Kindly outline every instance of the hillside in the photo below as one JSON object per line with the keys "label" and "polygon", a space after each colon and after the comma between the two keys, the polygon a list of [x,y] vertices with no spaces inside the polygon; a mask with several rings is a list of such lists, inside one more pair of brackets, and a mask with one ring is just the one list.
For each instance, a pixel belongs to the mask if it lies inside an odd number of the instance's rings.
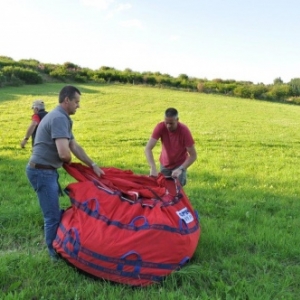
{"label": "hillside", "polygon": [[26,84],[40,84],[48,82],[64,82],[89,83],[106,84],[117,83],[137,85],[144,85],[162,88],[176,89],[191,92],[198,92],[208,94],[217,94],[245,98],[296,104],[300,103],[300,78],[295,78],[286,84],[279,78],[274,79],[273,85],[255,84],[249,82],[218,79],[210,80],[191,77],[185,74],[181,74],[175,78],[167,74],[162,74],[159,72],[136,72],[130,69],[126,69],[122,71],[109,67],[103,66],[97,70],[83,68],[71,62],[66,62],[62,65],[45,63],[32,59],[24,59],[17,61],[5,56],[0,56],[0,87],[11,86],[20,86]]}

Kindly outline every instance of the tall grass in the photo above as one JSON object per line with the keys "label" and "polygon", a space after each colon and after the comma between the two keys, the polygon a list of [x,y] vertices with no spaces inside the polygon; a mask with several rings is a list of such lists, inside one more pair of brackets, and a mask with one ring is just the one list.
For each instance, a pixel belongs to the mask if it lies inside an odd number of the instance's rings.
{"label": "tall grass", "polygon": [[[63,84],[45,84],[40,86],[30,86],[0,89],[0,144],[0,299],[256,299],[300,299],[300,268],[299,264],[300,250],[300,203],[298,198],[300,187],[298,183],[300,176],[299,160],[300,152],[300,107],[291,105],[175,91],[137,86],[117,86],[78,85],[82,92],[81,107],[73,117],[75,137],[91,157],[102,166],[130,169],[139,174],[148,174],[149,170],[143,151],[154,125],[163,119],[163,112],[168,107],[176,107],[179,111],[181,121],[189,126],[196,141],[198,160],[189,168],[187,185],[185,190],[191,202],[200,215],[202,231],[199,245],[191,262],[182,270],[171,275],[161,284],[141,289],[94,279],[82,274],[62,261],[57,264],[50,264],[41,229],[43,222],[36,197],[27,180],[24,170],[32,149],[29,144],[22,150],[19,145],[30,121],[32,100],[43,98],[49,111],[57,105],[58,93]],[[59,170],[62,187],[74,181],[64,170]],[[62,197],[60,206],[67,208],[70,204],[68,197]],[[160,147],[156,146],[154,153],[158,159]]]}

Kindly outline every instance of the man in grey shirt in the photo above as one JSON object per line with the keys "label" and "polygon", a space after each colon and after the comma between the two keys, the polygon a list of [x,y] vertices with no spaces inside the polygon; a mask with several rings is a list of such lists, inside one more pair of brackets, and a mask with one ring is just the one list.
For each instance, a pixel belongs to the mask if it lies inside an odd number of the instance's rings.
{"label": "man in grey shirt", "polygon": [[75,86],[66,86],[60,91],[59,98],[59,105],[45,116],[39,125],[36,133],[35,142],[32,155],[26,168],[26,174],[33,188],[37,194],[40,206],[43,214],[45,238],[49,253],[52,260],[57,260],[57,255],[52,245],[61,217],[61,213],[59,205],[59,193],[58,174],[57,170],[64,163],[71,163],[72,153],[81,161],[92,168],[99,177],[105,173],[91,160],[82,147],[77,143],[72,132],[72,121],[69,116],[76,113],[77,108],[79,108],[80,97],[81,93]]}

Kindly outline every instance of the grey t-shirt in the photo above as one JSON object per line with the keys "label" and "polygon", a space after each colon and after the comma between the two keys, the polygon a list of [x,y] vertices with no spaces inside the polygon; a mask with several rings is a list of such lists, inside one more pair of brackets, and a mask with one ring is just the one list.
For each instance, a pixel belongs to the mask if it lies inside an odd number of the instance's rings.
{"label": "grey t-shirt", "polygon": [[53,166],[55,168],[61,167],[63,163],[60,159],[58,153],[55,142],[55,139],[60,138],[67,138],[69,141],[75,138],[72,133],[72,121],[69,116],[63,108],[58,106],[46,115],[42,120],[39,125],[37,129],[33,151],[30,161],[40,164],[49,165]]}

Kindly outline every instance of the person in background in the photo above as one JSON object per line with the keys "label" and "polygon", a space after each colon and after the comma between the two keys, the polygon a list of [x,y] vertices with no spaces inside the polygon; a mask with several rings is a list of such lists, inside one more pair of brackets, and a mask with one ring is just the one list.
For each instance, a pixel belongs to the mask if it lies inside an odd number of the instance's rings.
{"label": "person in background", "polygon": [[186,174],[187,168],[193,164],[197,158],[196,150],[194,145],[195,143],[191,133],[188,127],[179,121],[178,112],[175,108],[168,108],[165,112],[164,121],[157,124],[153,131],[151,136],[145,148],[145,155],[150,167],[150,176],[157,176],[158,174],[152,150],[159,139],[161,140],[162,148],[160,156],[160,172],[165,176],[171,176],[178,179],[183,187],[186,183]]}
{"label": "person in background", "polygon": [[47,111],[45,111],[45,105],[43,101],[41,100],[35,100],[32,105],[33,113],[33,114],[31,118],[32,120],[27,130],[24,138],[21,142],[20,144],[21,148],[24,148],[26,144],[30,137],[32,138],[32,148],[34,145],[34,141],[36,133],[37,128],[39,124],[43,118],[47,113]]}
{"label": "person in background", "polygon": [[82,162],[91,167],[98,176],[104,175],[104,171],[99,168],[96,162],[91,159],[80,145],[76,141],[72,131],[72,121],[69,115],[73,115],[79,107],[81,93],[76,87],[69,85],[62,88],[59,94],[59,105],[45,116],[43,120],[38,127],[32,154],[26,167],[26,175],[37,195],[44,219],[44,229],[45,239],[51,259],[55,262],[59,258],[52,245],[54,239],[55,239],[58,226],[61,219],[62,213],[59,206],[59,195],[60,189],[58,181],[59,176],[57,170],[65,163],[71,163],[72,158],[72,154]]}

